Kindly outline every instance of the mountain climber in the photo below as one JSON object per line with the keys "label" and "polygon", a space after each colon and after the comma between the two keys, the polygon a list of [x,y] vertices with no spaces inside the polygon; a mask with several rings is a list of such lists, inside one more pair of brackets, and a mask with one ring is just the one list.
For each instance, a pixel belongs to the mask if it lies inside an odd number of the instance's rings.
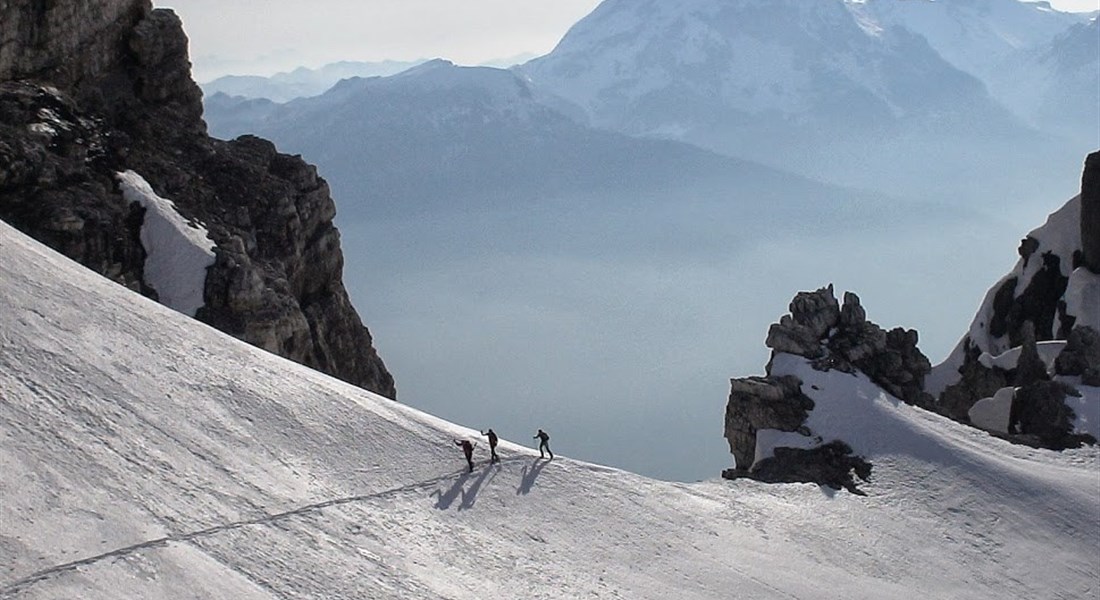
{"label": "mountain climber", "polygon": [[498,454],[497,456],[496,448],[498,441],[498,437],[491,427],[487,432],[482,432],[482,436],[487,436],[491,453],[491,462],[495,463],[500,461]]}
{"label": "mountain climber", "polygon": [[545,458],[544,451],[549,454],[550,459],[552,460],[554,456],[553,452],[549,448],[548,442],[550,438],[548,434],[541,429],[539,429],[537,434],[532,438],[540,440],[539,450],[540,452],[540,457]]}
{"label": "mountain climber", "polygon": [[454,440],[456,445],[462,448],[469,467],[469,472],[473,471],[474,466],[472,458],[474,446],[475,445],[468,440]]}

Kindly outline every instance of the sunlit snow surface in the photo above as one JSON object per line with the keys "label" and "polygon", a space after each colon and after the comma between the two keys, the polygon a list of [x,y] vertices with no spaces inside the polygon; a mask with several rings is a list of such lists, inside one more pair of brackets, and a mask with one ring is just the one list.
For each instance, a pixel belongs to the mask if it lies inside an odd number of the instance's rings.
{"label": "sunlit snow surface", "polygon": [[214,244],[208,237],[205,229],[188,221],[177,212],[172,202],[157,195],[143,177],[131,170],[116,174],[124,197],[129,202],[139,202],[146,210],[140,236],[147,255],[144,272],[147,283],[156,290],[160,301],[167,306],[191,316],[204,304],[203,295],[207,268],[215,263]]}
{"label": "sunlit snow surface", "polygon": [[[1098,592],[1100,541],[1100,462],[1095,448],[1059,453],[1018,447],[900,403],[860,378],[840,373],[803,372],[797,359],[778,368],[802,372],[819,406],[850,404],[849,420],[813,424],[843,436],[876,464],[865,498],[804,485],[765,485],[746,481],[673,484],[572,460],[563,446],[554,462],[540,461],[530,448],[502,441],[500,467],[487,466],[482,440],[474,473],[467,474],[453,438],[477,434],[257,350],[96,276],[0,223],[0,598],[231,598],[235,600],[287,598],[1091,598]],[[527,431],[498,431],[528,445],[538,422]],[[722,408],[716,403],[716,436]]]}

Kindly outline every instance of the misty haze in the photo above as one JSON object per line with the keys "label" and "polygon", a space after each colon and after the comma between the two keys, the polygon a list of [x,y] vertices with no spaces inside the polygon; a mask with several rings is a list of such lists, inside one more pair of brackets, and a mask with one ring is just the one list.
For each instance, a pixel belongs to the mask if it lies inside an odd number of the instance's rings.
{"label": "misty haze", "polygon": [[[317,164],[333,188],[346,255],[346,284],[397,380],[401,401],[461,423],[520,435],[538,424],[553,429],[561,447],[592,460],[667,479],[690,481],[712,476],[728,462],[719,428],[730,375],[760,373],[768,358],[763,339],[796,291],[830,285],[858,293],[877,323],[918,329],[921,349],[936,363],[950,353],[995,273],[1007,271],[1022,233],[1078,188],[1082,156],[1098,144],[1097,111],[1064,112],[1058,124],[1015,101],[1026,90],[1074,90],[1067,104],[1096,106],[1097,86],[1080,86],[1081,77],[1096,79],[1096,34],[1097,23],[1086,15],[1043,11],[1009,0],[990,13],[884,2],[861,4],[785,2],[693,2],[606,2],[572,29],[551,53],[508,70],[430,61],[393,76],[345,78],[325,93],[277,104],[279,75],[253,93],[227,94],[225,78],[206,85],[206,120],[214,136],[261,135]],[[1021,60],[1020,55],[1093,57],[1040,72]],[[934,35],[948,25],[972,31],[972,37]],[[1004,72],[1020,68],[1021,77],[1010,84]],[[988,36],[989,31],[1013,32],[1013,39]]]}
{"label": "misty haze", "polygon": [[79,2],[0,2],[0,600],[91,598],[170,600],[581,598],[823,600],[1094,598],[1100,584],[1100,9],[1095,0],[415,0],[226,2],[207,0],[83,0]]}

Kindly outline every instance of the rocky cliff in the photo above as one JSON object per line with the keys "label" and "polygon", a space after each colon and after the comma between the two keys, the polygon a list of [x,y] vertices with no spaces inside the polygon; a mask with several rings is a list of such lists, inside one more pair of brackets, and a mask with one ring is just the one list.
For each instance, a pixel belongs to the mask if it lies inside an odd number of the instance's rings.
{"label": "rocky cliff", "polygon": [[1020,442],[1056,448],[1074,446],[1085,440],[1075,429],[1073,410],[1065,407],[1067,397],[1076,397],[1075,386],[1100,387],[1100,165],[1100,152],[1087,156],[1080,194],[1051,215],[1047,223],[1022,238],[1017,266],[989,291],[968,331],[949,358],[935,368],[926,389],[936,397],[934,409],[946,415]]}
{"label": "rocky cliff", "polygon": [[[766,481],[813,482],[858,492],[856,477],[867,479],[873,465],[851,450],[854,439],[831,439],[810,425],[818,397],[825,392],[790,372],[808,373],[837,371],[865,381],[879,391],[861,391],[862,398],[830,397],[831,403],[859,407],[868,394],[882,394],[980,428],[1014,442],[1057,449],[1097,442],[1100,405],[1100,273],[1091,268],[1092,252],[1100,241],[1100,152],[1087,157],[1081,196],[1073,199],[1021,242],[1018,266],[990,290],[970,330],[947,361],[933,368],[917,346],[917,332],[898,328],[886,332],[868,320],[857,296],[847,292],[839,303],[831,286],[812,292],[800,292],[791,302],[788,313],[769,329],[766,344],[773,352],[764,377],[733,378],[725,416],[725,435],[737,465],[722,474],[729,478],[747,476]],[[818,416],[817,422],[836,424],[837,416]],[[857,389],[846,383],[839,389]],[[857,435],[875,436],[867,430]],[[772,368],[778,360],[783,369]]]}
{"label": "rocky cliff", "polygon": [[228,143],[208,137],[201,116],[201,91],[191,79],[186,40],[179,18],[169,10],[153,10],[148,0],[96,0],[79,3],[4,3],[0,11],[0,217],[99,273],[148,296],[158,298],[157,284],[147,274],[148,249],[141,240],[147,210],[123,197],[118,174],[129,170],[138,174],[188,222],[203,228],[214,247],[213,264],[207,269],[199,319],[255,345],[392,398],[396,388],[342,285],[343,256],[333,218],[336,210],[325,181],[301,158],[280,154],[271,143],[249,136]]}

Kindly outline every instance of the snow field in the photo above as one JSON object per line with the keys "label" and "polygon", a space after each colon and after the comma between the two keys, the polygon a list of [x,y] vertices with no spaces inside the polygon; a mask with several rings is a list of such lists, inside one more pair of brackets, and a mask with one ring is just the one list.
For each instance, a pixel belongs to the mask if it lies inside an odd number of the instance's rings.
{"label": "snow field", "polygon": [[[852,421],[813,425],[851,436],[876,464],[866,499],[808,485],[771,486],[748,481],[674,484],[564,458],[542,462],[531,448],[501,441],[502,464],[489,466],[483,437],[476,452],[481,461],[470,475],[452,439],[478,433],[405,407],[253,348],[104,280],[0,223],[0,572],[0,598],[352,598],[917,598],[1088,597],[1097,592],[1100,519],[1095,448],[1061,454],[1021,448],[893,401],[864,380],[841,374],[803,373],[819,404],[850,405]],[[534,431],[498,433],[527,441]]]}

